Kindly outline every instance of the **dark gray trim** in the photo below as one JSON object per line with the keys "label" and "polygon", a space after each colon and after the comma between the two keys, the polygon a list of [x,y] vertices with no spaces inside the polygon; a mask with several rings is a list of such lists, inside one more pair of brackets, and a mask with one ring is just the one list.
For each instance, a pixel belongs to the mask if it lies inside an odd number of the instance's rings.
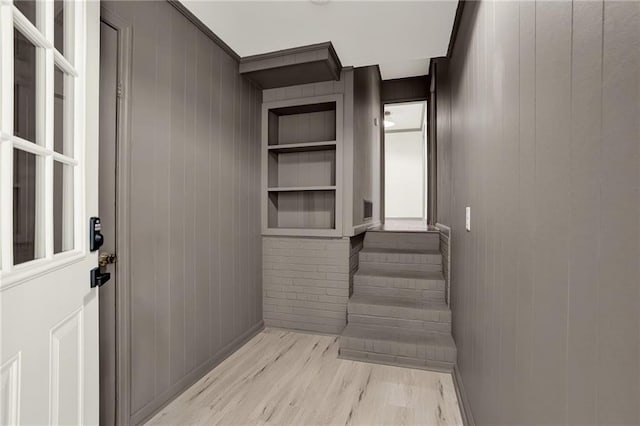
{"label": "dark gray trim", "polygon": [[100,12],[100,19],[118,31],[118,82],[121,87],[121,95],[118,99],[117,124],[117,149],[116,190],[117,194],[116,205],[116,252],[119,258],[116,270],[116,280],[118,287],[116,294],[115,318],[116,330],[115,334],[116,338],[115,347],[111,348],[101,348],[101,350],[113,350],[116,354],[116,383],[117,397],[115,403],[115,418],[117,424],[128,424],[130,408],[130,379],[131,375],[129,359],[130,351],[129,343],[130,265],[129,258],[130,246],[129,215],[130,173],[129,162],[130,142],[130,107],[132,53],[133,49],[132,40],[133,29],[131,23],[106,7],[103,2]]}
{"label": "dark gray trim", "polygon": [[475,423],[466,394],[460,373],[457,365],[455,365],[453,370],[452,375],[454,386],[458,400],[462,419],[464,426],[475,426]]}
{"label": "dark gray trim", "polygon": [[338,72],[334,74],[336,80],[340,80],[340,73],[343,68],[342,64],[331,42],[325,42],[302,46],[275,51],[262,54],[253,55],[240,58],[240,63],[244,64],[254,62],[272,59],[290,55],[295,55],[312,51],[324,49],[328,49],[329,54],[332,60],[336,62],[338,66]]}
{"label": "dark gray trim", "polygon": [[333,80],[339,82],[342,69],[342,65],[331,42],[320,43],[275,51],[241,58],[239,69],[240,73],[262,89],[268,89]]}
{"label": "dark gray trim", "polygon": [[382,225],[385,223],[385,204],[386,200],[385,193],[385,188],[386,184],[385,179],[385,153],[386,139],[385,141],[386,134],[384,126],[384,113],[385,105],[382,99],[382,80],[379,81],[381,98],[379,107],[380,113],[380,119],[383,121],[378,125],[380,136],[380,176],[380,204],[379,208],[380,216],[379,220]]}
{"label": "dark gray trim", "polygon": [[456,11],[453,25],[449,43],[446,56],[449,58],[451,57],[457,36],[459,29],[463,10],[466,0],[459,0]]}
{"label": "dark gray trim", "polygon": [[219,37],[205,24],[200,20],[178,0],[167,0],[168,2],[200,30],[223,50],[237,61],[240,62],[241,58],[236,52]]}
{"label": "dark gray trim", "polygon": [[[383,80],[380,67],[378,66],[380,65],[372,65],[375,66],[378,72],[378,74],[380,82],[384,81]],[[381,88],[380,89],[381,91]]]}
{"label": "dark gray trim", "polygon": [[429,225],[434,225],[438,222],[437,211],[437,179],[438,175],[437,168],[437,125],[436,121],[437,113],[437,99],[436,84],[437,80],[436,67],[439,60],[431,59],[430,64],[428,83],[429,96],[427,114],[427,130],[428,136],[427,140],[428,148],[428,156],[427,160],[428,164],[428,176],[427,180],[428,184],[427,199],[427,220]]}
{"label": "dark gray trim", "polygon": [[428,77],[426,75],[396,79],[383,80],[381,88],[381,97],[383,103],[398,103],[420,101],[428,100],[429,94]]}
{"label": "dark gray trim", "polygon": [[[331,74],[334,80],[339,81],[343,67],[335,49],[330,41],[304,46],[297,47],[261,54],[244,57],[242,57],[237,53],[184,5],[178,0],[166,0],[171,5],[224,51],[237,61],[240,64],[248,64],[254,62],[276,58],[287,55],[294,55],[320,49],[327,49],[329,58],[326,62],[327,68],[327,72]],[[286,67],[272,68],[272,71],[281,69],[286,73]],[[295,73],[306,73],[301,69],[297,69]],[[249,75],[245,75],[255,83],[256,83]]]}

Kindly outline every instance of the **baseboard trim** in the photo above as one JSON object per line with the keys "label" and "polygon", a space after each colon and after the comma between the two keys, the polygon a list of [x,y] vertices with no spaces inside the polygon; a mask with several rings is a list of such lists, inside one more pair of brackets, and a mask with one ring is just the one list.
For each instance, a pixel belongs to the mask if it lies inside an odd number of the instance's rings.
{"label": "baseboard trim", "polygon": [[207,373],[221,363],[252,338],[264,329],[264,321],[261,321],[236,338],[226,345],[214,356],[181,380],[172,386],[155,400],[160,402],[152,402],[142,408],[132,415],[130,420],[130,424],[135,425],[142,424],[149,420],[205,375]]}
{"label": "baseboard trim", "polygon": [[461,376],[457,365],[455,365],[452,374],[454,386],[458,399],[462,418],[464,426],[475,426],[475,422],[473,418],[468,399],[466,394]]}

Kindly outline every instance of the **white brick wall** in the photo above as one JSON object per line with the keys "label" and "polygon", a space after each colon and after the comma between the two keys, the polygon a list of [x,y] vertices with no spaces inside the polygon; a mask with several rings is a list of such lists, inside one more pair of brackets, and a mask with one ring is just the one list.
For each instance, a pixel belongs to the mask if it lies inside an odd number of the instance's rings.
{"label": "white brick wall", "polygon": [[351,245],[349,239],[272,237],[263,236],[263,306],[265,325],[270,326],[329,333],[340,333],[346,324],[348,299],[349,295]]}

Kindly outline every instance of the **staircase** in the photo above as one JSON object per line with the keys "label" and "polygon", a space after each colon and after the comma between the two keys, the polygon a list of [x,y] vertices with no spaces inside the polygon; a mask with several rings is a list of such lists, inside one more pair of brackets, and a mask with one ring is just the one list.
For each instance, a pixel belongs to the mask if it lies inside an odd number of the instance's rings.
{"label": "staircase", "polygon": [[368,231],[365,237],[363,249],[359,252],[359,268],[354,277],[354,290],[348,304],[348,324],[340,338],[340,358],[451,372],[456,360],[456,347],[451,335],[451,312],[445,300],[445,283],[443,275],[438,232],[406,232]]}

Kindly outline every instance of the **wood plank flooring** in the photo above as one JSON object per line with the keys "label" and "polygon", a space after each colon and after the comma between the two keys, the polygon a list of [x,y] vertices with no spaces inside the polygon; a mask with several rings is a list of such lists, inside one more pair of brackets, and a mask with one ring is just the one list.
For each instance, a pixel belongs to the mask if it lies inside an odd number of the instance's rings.
{"label": "wood plank flooring", "polygon": [[393,424],[461,425],[462,421],[451,375],[447,374],[338,359],[338,336],[307,334],[267,328],[194,385],[149,421],[147,425],[224,424],[240,424],[244,425],[267,424],[317,425],[322,424],[352,424],[356,425]]}

